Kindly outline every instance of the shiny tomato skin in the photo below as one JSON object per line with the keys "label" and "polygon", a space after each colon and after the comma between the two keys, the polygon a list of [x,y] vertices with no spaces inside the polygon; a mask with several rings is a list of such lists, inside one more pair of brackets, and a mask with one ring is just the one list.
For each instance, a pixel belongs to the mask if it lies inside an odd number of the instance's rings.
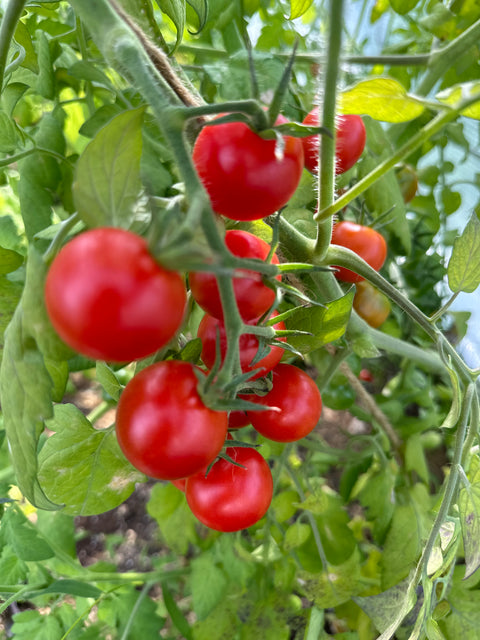
{"label": "shiny tomato skin", "polygon": [[[366,143],[366,130],[362,118],[357,115],[339,115],[336,120],[336,137],[335,152],[336,160],[335,173],[338,175],[344,173],[356,163],[362,154]],[[309,136],[302,139],[304,150],[305,167],[312,173],[317,172],[318,158],[319,136]],[[303,120],[303,124],[311,126],[318,126],[319,122],[318,108],[314,108]]]}
{"label": "shiny tomato skin", "polygon": [[186,500],[192,512],[203,524],[212,529],[223,532],[233,532],[248,528],[256,523],[264,516],[270,505],[273,493],[273,482],[271,472],[268,464],[258,451],[250,447],[230,447],[225,452],[241,466],[237,466],[222,458],[216,461],[206,476],[203,472],[187,478],[186,487]]}
{"label": "shiny tomato skin", "polygon": [[[259,344],[256,336],[252,334],[243,334],[240,338],[239,343],[241,368],[243,373],[251,371],[258,371],[251,379],[253,380],[266,375],[281,359],[285,350],[277,345],[270,345],[268,354],[252,366],[251,364],[257,353]],[[216,353],[217,330],[219,333],[220,351],[222,362],[225,356],[227,345],[227,341],[225,329],[223,322],[207,314],[202,318],[196,335],[202,340],[202,359],[207,368],[211,369],[215,361]],[[285,325],[282,321],[274,325],[274,330],[285,330]],[[254,320],[247,324],[255,324]]]}
{"label": "shiny tomato skin", "polygon": [[322,409],[322,402],[321,395],[317,386],[310,376],[302,370],[292,365],[280,363],[272,371],[272,389],[264,396],[252,396],[251,400],[261,405],[274,408],[278,410],[254,411],[248,411],[247,414],[251,421],[252,426],[262,435],[271,440],[279,442],[293,442],[299,440],[309,434],[315,427],[319,421]]}
{"label": "shiny tomato skin", "polygon": [[47,311],[53,326],[62,339],[77,352],[91,358],[119,362],[127,362],[145,357],[153,353],[170,341],[182,323],[186,304],[186,289],[181,276],[160,266],[149,253],[146,241],[136,234],[117,228],[96,228],[80,234],[63,247],[54,259],[48,272],[45,287],[45,299]]}
{"label": "shiny tomato skin", "polygon": [[379,328],[387,319],[391,311],[391,306],[388,298],[382,292],[366,281],[362,281],[356,284],[356,290],[353,303],[353,307],[360,317],[364,319],[368,324],[374,328]]}
{"label": "shiny tomato skin", "polygon": [[[276,157],[276,140],[265,140],[241,121],[208,125],[203,128],[195,141],[192,158],[200,178],[209,194],[213,210],[217,213],[234,220],[255,220],[271,215],[288,202],[298,186],[303,168],[303,148],[300,139],[284,135],[284,147],[282,157]],[[276,123],[281,123],[287,120],[280,115]]]}
{"label": "shiny tomato skin", "polygon": [[210,464],[220,452],[226,438],[228,421],[227,412],[212,410],[204,404],[197,390],[198,383],[194,366],[190,363],[171,360],[157,363],[145,368],[132,378],[123,391],[118,406],[116,424],[117,439],[124,454],[133,466],[152,478],[167,480],[176,480],[196,473]]}
{"label": "shiny tomato skin", "polygon": [[228,429],[235,429],[242,428],[250,424],[250,420],[245,411],[236,410],[229,412],[228,423]]}
{"label": "shiny tomato skin", "polygon": [[[382,267],[385,261],[387,253],[387,247],[386,242],[382,235],[373,228],[348,221],[343,221],[333,225],[332,236],[332,244],[343,246],[353,251],[367,262],[371,267],[377,271]],[[363,280],[363,277],[343,267],[336,267],[335,275],[340,280],[347,282],[359,282]]]}
{"label": "shiny tomato skin", "polygon": [[[242,318],[246,321],[259,317],[273,305],[275,298],[274,290],[263,283],[261,274],[250,270],[238,270],[239,277],[233,278],[233,285],[238,308]],[[219,319],[223,319],[223,311],[216,277],[210,272],[191,272],[189,276],[190,289],[195,300],[207,313]],[[241,230],[228,230],[225,235],[225,243],[230,252],[237,257],[265,261],[270,251],[270,245],[260,238],[251,233]],[[271,264],[279,264],[278,257],[273,253]],[[282,279],[279,274],[276,279]]]}

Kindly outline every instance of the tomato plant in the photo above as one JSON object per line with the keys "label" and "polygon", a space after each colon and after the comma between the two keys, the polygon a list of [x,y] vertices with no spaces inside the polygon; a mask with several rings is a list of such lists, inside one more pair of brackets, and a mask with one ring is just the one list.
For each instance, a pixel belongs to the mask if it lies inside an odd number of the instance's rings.
{"label": "tomato plant", "polygon": [[[0,1],[0,512],[2,631],[13,638],[123,638],[309,640],[314,637],[476,639],[478,632],[480,545],[478,337],[476,333],[480,251],[478,159],[480,4],[465,0],[278,2],[113,0]],[[366,281],[387,297],[393,312],[381,330],[361,320],[359,302]],[[303,161],[302,121],[315,103],[322,129],[338,135],[320,137],[322,171],[315,171],[317,151]],[[75,354],[63,344],[46,311],[57,303],[71,315],[60,323],[82,336]],[[56,266],[69,250],[102,233],[93,258],[76,255],[68,269]],[[356,290],[334,278],[333,265],[363,277]],[[280,342],[264,317],[274,310],[286,325]],[[281,267],[265,263],[271,247],[275,248]],[[343,244],[338,231],[354,228]]]}
{"label": "tomato plant", "polygon": [[[285,349],[275,344],[266,346],[266,353],[256,360],[259,349],[259,340],[255,334],[243,333],[239,339],[240,363],[242,372],[256,372],[252,380],[266,375],[282,358]],[[227,337],[224,323],[220,320],[209,315],[205,314],[200,323],[197,335],[202,341],[202,360],[209,369],[214,365],[217,353],[217,336],[220,350],[220,355],[222,362],[225,357],[227,346]],[[281,321],[272,326],[276,330],[285,330],[285,324]],[[246,324],[256,325],[254,320]]]}
{"label": "tomato plant", "polygon": [[[287,203],[298,186],[303,168],[303,150],[301,140],[285,135],[282,140],[282,149],[278,151],[276,141],[263,138],[242,121],[204,126],[197,138],[193,150],[193,161],[210,198],[214,211],[231,219],[244,221],[260,219],[272,214]],[[285,118],[279,117],[278,122],[285,122]]]}
{"label": "tomato plant", "polygon": [[[238,276],[233,278],[233,286],[239,311],[244,320],[248,321],[259,317],[273,305],[275,298],[275,291],[263,283],[261,274],[248,270],[238,272]],[[206,272],[191,272],[189,276],[189,282],[192,295],[200,306],[208,313],[217,318],[223,318],[223,312],[216,278],[213,274]],[[265,241],[251,233],[241,230],[227,230],[225,237],[225,244],[233,255],[243,258],[256,259],[265,261],[270,251],[270,246]],[[272,264],[279,264],[278,257],[274,253],[271,260]],[[276,279],[282,279],[279,274]]]}
{"label": "tomato plant", "polygon": [[222,458],[216,461],[206,475],[204,471],[188,478],[186,485],[186,496],[187,502],[194,515],[204,524],[214,530],[225,532],[238,531],[252,526],[264,516],[271,502],[273,491],[273,482],[269,465],[258,451],[253,448],[229,447],[225,452],[234,462]]}
{"label": "tomato plant", "polygon": [[128,383],[120,398],[117,412],[116,431],[119,444],[127,459],[138,469],[150,477],[168,480],[184,478],[197,472],[212,462],[222,448],[226,437],[228,420],[226,412],[212,410],[204,404],[197,390],[198,381],[193,367],[190,363],[175,361],[163,361],[145,368]]}
{"label": "tomato plant", "polygon": [[366,281],[361,281],[356,284],[356,290],[353,303],[353,306],[357,313],[372,327],[377,328],[381,326],[389,316],[391,310],[391,306],[387,297]]}
{"label": "tomato plant", "polygon": [[322,402],[320,393],[315,383],[309,375],[297,367],[287,364],[278,364],[272,371],[272,389],[263,396],[251,396],[251,400],[261,405],[272,408],[272,410],[254,411],[248,411],[247,413],[254,428],[265,437],[278,442],[293,442],[299,440],[309,434],[315,427],[319,421],[322,409]]}
{"label": "tomato plant", "polygon": [[45,284],[45,303],[51,322],[62,339],[77,352],[95,359],[122,362],[143,358],[159,349],[172,339],[183,320],[186,302],[186,290],[181,276],[175,272],[167,271],[156,262],[149,252],[146,240],[126,230],[111,228],[98,228],[80,234],[63,247],[51,264]]}
{"label": "tomato plant", "polygon": [[[365,147],[366,139],[366,130],[362,118],[357,115],[354,114],[350,115],[337,115],[336,126],[335,163],[335,171],[337,175],[344,173],[355,165],[362,154]],[[305,167],[312,173],[317,172],[319,147],[319,136],[308,136],[302,139],[304,154]],[[302,123],[309,126],[319,126],[319,120],[318,107],[307,114]]]}
{"label": "tomato plant", "polygon": [[[382,235],[373,228],[348,221],[341,221],[334,225],[332,232],[332,244],[343,246],[353,251],[366,261],[374,270],[379,270],[383,265],[385,261],[387,253],[387,245],[385,240]],[[348,282],[359,282],[364,279],[359,275],[343,267],[337,267],[336,276],[339,279]]]}

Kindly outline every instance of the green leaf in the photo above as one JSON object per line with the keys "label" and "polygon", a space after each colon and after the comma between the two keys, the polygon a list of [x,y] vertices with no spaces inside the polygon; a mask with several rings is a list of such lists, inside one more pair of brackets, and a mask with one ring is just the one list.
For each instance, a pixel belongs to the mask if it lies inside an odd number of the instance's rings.
{"label": "green leaf", "polygon": [[36,53],[33,44],[31,35],[26,25],[20,20],[17,24],[14,36],[15,42],[25,50],[25,58],[22,62],[21,66],[31,71],[36,74],[38,73],[39,69]]}
{"label": "green leaf", "polygon": [[162,593],[163,601],[173,623],[185,640],[192,640],[192,631],[189,624],[180,610],[172,594],[166,584],[162,584]]}
{"label": "green leaf", "polygon": [[17,556],[24,561],[42,561],[54,556],[53,550],[43,538],[39,536],[33,525],[31,525],[22,512],[14,507],[10,507],[4,514],[1,521],[0,534],[4,542],[12,547]]}
{"label": "green leaf", "polygon": [[286,320],[287,329],[308,332],[313,335],[295,335],[289,336],[289,343],[295,348],[303,353],[308,353],[340,338],[344,333],[350,317],[353,302],[354,290],[351,290],[339,299],[330,302],[324,307],[316,307],[300,308]]}
{"label": "green leaf", "polygon": [[471,576],[480,566],[480,483],[478,482],[467,487],[463,487],[460,492],[458,502],[462,529],[465,558],[465,578]]}
{"label": "green leaf", "polygon": [[55,77],[53,68],[49,42],[44,31],[40,29],[36,31],[36,37],[38,52],[39,73],[37,77],[36,90],[40,95],[47,99],[52,100],[55,98]]}
{"label": "green leaf", "polygon": [[195,530],[196,521],[187,504],[183,493],[170,483],[164,484],[158,483],[153,487],[147,507],[148,514],[157,521],[159,528],[161,537],[172,550],[181,555],[186,554],[190,544],[197,542],[197,536]]}
{"label": "green leaf", "polygon": [[16,252],[9,249],[6,249],[0,246],[0,275],[8,274],[16,270],[23,262],[23,256]]}
{"label": "green leaf", "polygon": [[357,495],[360,502],[366,509],[367,519],[372,522],[374,539],[378,544],[383,543],[387,531],[391,522],[395,507],[394,489],[396,480],[396,475],[391,465],[387,465],[372,473],[366,473],[361,482],[362,487]]}
{"label": "green leaf", "polygon": [[13,624],[11,628],[11,632],[17,640],[31,640],[33,637],[36,640],[53,640],[56,638],[61,638],[63,634],[63,628],[58,619],[53,613],[46,614],[42,614],[37,610],[27,610],[13,615]]}
{"label": "green leaf", "polygon": [[27,499],[35,506],[45,509],[55,509],[59,507],[46,497],[37,479],[37,447],[39,438],[44,429],[44,420],[50,418],[52,414],[51,394],[52,383],[41,354],[36,348],[35,343],[23,329],[22,307],[19,305],[5,333],[4,351],[0,371],[0,394],[4,423],[9,445],[10,453],[19,488]]}
{"label": "green leaf", "polygon": [[18,283],[10,281],[4,277],[0,277],[0,361],[1,363],[4,345],[4,333],[13,316],[22,292],[22,286]]}
{"label": "green leaf", "polygon": [[28,573],[28,567],[23,560],[19,558],[15,551],[10,546],[6,545],[1,552],[0,561],[0,574],[2,577],[2,581],[6,584],[15,584],[23,582],[26,580]]}
{"label": "green leaf", "polygon": [[395,12],[401,15],[405,15],[406,14],[413,9],[414,9],[419,2],[419,0],[389,0],[392,8]]}
{"label": "green leaf", "polygon": [[173,22],[177,33],[176,36],[176,41],[172,52],[178,47],[182,40],[185,26],[186,12],[185,0],[157,0],[157,3],[160,8]]}
{"label": "green leaf", "polygon": [[350,114],[369,115],[375,120],[392,123],[407,122],[416,118],[424,112],[424,106],[414,97],[409,95],[404,88],[398,81],[388,78],[375,78],[360,82],[344,92],[339,97],[339,108],[342,114]]}
{"label": "green leaf", "polygon": [[329,566],[328,571],[317,575],[304,572],[299,572],[299,581],[300,587],[307,597],[312,600],[318,608],[328,608],[335,607],[351,599],[356,593],[359,588],[360,574],[360,562],[358,549],[351,556],[344,564],[336,566]]}
{"label": "green leaf", "polygon": [[71,348],[66,346],[54,330],[47,313],[44,296],[44,286],[47,270],[47,266],[41,254],[35,249],[35,245],[31,245],[28,254],[25,288],[22,298],[23,327],[26,334],[34,338],[41,353],[47,358],[60,361],[69,359],[74,353]]}
{"label": "green leaf", "polygon": [[137,471],[128,463],[120,449],[113,429],[97,430],[93,428],[88,420],[75,406],[68,404],[55,405],[53,420],[48,422],[48,428],[55,432],[45,443],[39,454],[39,469],[38,476],[42,486],[51,499],[66,505],[64,511],[74,515],[90,515],[102,513],[119,505],[134,491],[135,483],[144,480],[144,476]]}
{"label": "green leaf", "polygon": [[311,527],[307,524],[299,522],[296,522],[285,530],[284,543],[284,547],[285,551],[290,551],[288,550],[294,549],[300,546],[310,537],[311,533]]}
{"label": "green leaf", "polygon": [[123,387],[117,378],[113,370],[103,361],[97,361],[96,366],[96,375],[97,381],[101,384],[103,388],[114,400],[118,401]]}
{"label": "green leaf", "polygon": [[480,222],[476,215],[473,213],[461,236],[455,239],[450,260],[448,266],[447,272],[450,289],[455,293],[462,291],[470,293],[476,290],[480,283]]}
{"label": "green leaf", "polygon": [[470,640],[480,640],[480,591],[467,589],[460,585],[454,585],[449,594],[448,599],[451,609],[451,613],[442,622],[442,628],[445,628],[448,640],[455,640],[463,638]]}
{"label": "green leaf", "polygon": [[191,566],[192,571],[191,576],[191,584],[193,603],[193,607],[198,620],[202,620],[206,618],[219,602],[224,598],[227,580],[223,571],[214,564],[208,554],[204,554],[192,561]]}
{"label": "green leaf", "polygon": [[391,525],[386,538],[382,560],[382,583],[387,590],[408,576],[420,552],[421,542],[417,512],[412,504],[397,505],[393,515]]}
{"label": "green leaf", "polygon": [[[57,160],[43,153],[37,153],[19,162],[19,175],[18,192],[22,217],[24,222],[27,239],[32,240],[35,234],[43,230],[51,224],[54,199],[54,194],[61,180],[61,171]],[[42,116],[35,139],[36,144],[40,147],[51,150],[63,155],[65,148],[65,141],[63,133],[62,123],[52,113]]]}
{"label": "green leaf", "polygon": [[30,597],[34,597],[49,594],[64,594],[87,598],[92,598],[96,599],[103,594],[101,590],[93,585],[72,579],[61,579],[56,580],[47,587],[38,592],[34,592]]}
{"label": "green leaf", "polygon": [[365,597],[353,597],[354,602],[368,615],[379,632],[383,633],[402,610],[405,614],[413,608],[414,600],[408,595],[409,580],[404,580],[389,589],[376,595]]}
{"label": "green leaf", "polygon": [[[457,108],[460,103],[471,96],[480,95],[480,81],[473,81],[470,82],[452,86],[442,91],[436,95],[437,99],[444,104]],[[480,98],[479,100],[460,112],[462,116],[469,117],[473,119],[480,119]]]}
{"label": "green leaf", "polygon": [[16,127],[11,117],[4,111],[0,109],[0,152],[5,153],[13,153],[19,144],[19,140]]}
{"label": "green leaf", "polygon": [[73,189],[74,201],[80,216],[89,227],[108,226],[119,226],[128,227],[134,215],[133,208],[138,198],[141,186],[140,177],[140,163],[142,144],[141,128],[144,112],[144,107],[123,112],[116,116],[96,134],[95,138],[88,144],[78,161]]}
{"label": "green leaf", "polygon": [[305,14],[313,3],[313,0],[290,0],[290,14],[289,19],[294,19],[300,17]]}

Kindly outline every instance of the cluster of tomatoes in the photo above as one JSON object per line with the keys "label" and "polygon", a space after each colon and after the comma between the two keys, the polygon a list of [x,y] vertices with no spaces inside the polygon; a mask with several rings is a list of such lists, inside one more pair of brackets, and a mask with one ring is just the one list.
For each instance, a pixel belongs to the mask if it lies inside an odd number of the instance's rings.
{"label": "cluster of tomatoes", "polygon": [[[321,416],[322,402],[316,383],[301,368],[280,362],[284,352],[280,343],[268,345],[260,351],[257,335],[244,333],[239,342],[241,372],[251,374],[251,380],[269,375],[269,391],[264,395],[250,394],[241,396],[258,406],[258,410],[228,412],[211,409],[201,397],[205,370],[189,362],[174,360],[161,361],[141,369],[125,387],[117,407],[116,432],[120,447],[133,466],[152,478],[173,481],[185,491],[187,501],[194,515],[207,526],[224,532],[247,528],[263,517],[272,499],[273,483],[269,465],[254,446],[228,446],[228,430],[249,424],[264,437],[283,443],[301,439],[313,430]],[[96,228],[79,234],[59,251],[47,274],[45,290],[46,307],[53,326],[62,339],[76,351],[90,358],[120,363],[140,360],[166,346],[184,323],[188,291],[182,274],[165,269],[150,253],[146,241],[135,233],[117,228]],[[317,136],[301,139],[285,136],[280,156],[275,141],[262,138],[242,122],[227,122],[202,128],[193,148],[193,160],[216,212],[234,220],[252,220],[270,215],[286,204],[297,187],[304,166],[315,171]],[[207,370],[226,355],[227,342],[223,310],[215,274],[203,271],[188,273],[189,292],[205,313],[197,332],[202,341],[202,360]],[[262,317],[274,315],[275,292],[257,271],[237,270],[232,280],[238,311],[246,325],[255,325]],[[266,242],[245,230],[226,231],[225,247],[236,257],[279,262]],[[353,161],[346,157],[351,150],[340,129],[337,137],[338,171],[345,171]],[[335,227],[333,241],[342,245],[350,223],[340,223]],[[314,111],[307,123],[319,123]],[[275,329],[285,329],[282,321],[274,325]],[[343,278],[356,275],[340,273]]]}

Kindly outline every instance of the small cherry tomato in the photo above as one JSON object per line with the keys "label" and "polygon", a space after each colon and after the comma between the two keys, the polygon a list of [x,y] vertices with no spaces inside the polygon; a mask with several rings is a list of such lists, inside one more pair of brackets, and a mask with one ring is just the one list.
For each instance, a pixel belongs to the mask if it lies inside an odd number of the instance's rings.
{"label": "small cherry tomato", "polygon": [[[233,277],[233,285],[238,308],[242,318],[246,321],[259,317],[273,305],[275,298],[274,290],[262,282],[262,275],[251,270],[238,270],[238,277]],[[223,312],[216,277],[210,272],[194,272],[189,274],[189,281],[192,294],[198,304],[208,313],[217,318],[223,319]],[[228,230],[225,236],[225,243],[232,254],[238,257],[265,261],[270,251],[270,246],[265,241],[251,233],[241,230]],[[274,253],[271,261],[274,265],[279,263],[278,257]],[[276,279],[282,279],[279,274]]]}
{"label": "small cherry tomato", "polygon": [[121,362],[127,362],[145,357],[153,353],[170,341],[182,323],[186,304],[186,289],[180,274],[163,269],[149,253],[146,241],[138,235],[119,228],[96,228],[80,234],[63,247],[53,261],[47,275],[45,287],[45,299],[47,311],[53,326],[62,339],[77,352],[94,359]]}
{"label": "small cherry tomato", "polygon": [[404,164],[396,169],[396,176],[399,182],[403,200],[407,204],[415,197],[418,187],[418,177],[414,168],[410,165]]}
{"label": "small cherry tomato", "polygon": [[370,370],[365,368],[360,370],[359,376],[358,376],[361,381],[370,383],[374,382],[374,377]]}
{"label": "small cherry tomato", "polygon": [[[336,126],[336,142],[335,146],[336,164],[335,171],[337,175],[344,173],[356,163],[362,154],[366,143],[366,130],[361,117],[357,115],[341,115],[337,117]],[[319,136],[309,136],[301,139],[303,144],[304,149],[305,167],[312,173],[316,172],[318,163]],[[319,122],[318,108],[314,108],[303,120],[303,124],[310,126],[318,126]]]}
{"label": "small cherry tomato", "polygon": [[181,478],[177,479],[171,480],[171,483],[178,489],[183,492],[185,492],[187,478]]}
{"label": "small cherry tomato", "polygon": [[[266,375],[281,359],[285,350],[277,345],[268,345],[266,355],[253,365],[252,362],[257,354],[259,346],[258,338],[252,334],[243,334],[239,339],[240,360],[242,372],[246,373],[252,371],[258,371],[252,376],[252,380]],[[202,341],[203,346],[202,351],[202,359],[204,363],[209,369],[213,366],[216,356],[217,334],[218,332],[221,359],[222,363],[226,353],[227,343],[225,328],[223,322],[206,314],[200,323],[197,333],[197,335]],[[285,330],[285,325],[282,321],[272,327],[276,330]],[[250,321],[248,324],[254,325],[256,321]],[[275,311],[273,315],[278,315]]]}
{"label": "small cherry tomato", "polygon": [[354,297],[353,306],[359,316],[365,320],[372,327],[377,328],[381,326],[389,316],[391,309],[390,301],[384,294],[368,282],[364,280],[356,284],[356,292]]}
{"label": "small cherry tomato", "polygon": [[171,360],[157,363],[145,368],[132,378],[123,391],[118,406],[116,424],[117,439],[124,454],[133,466],[152,478],[168,480],[175,480],[189,476],[208,466],[222,449],[227,433],[228,417],[226,412],[212,410],[204,404],[197,390],[198,382],[194,366],[189,363]]}
{"label": "small cherry tomato", "polygon": [[[385,240],[382,235],[373,228],[348,221],[343,221],[334,225],[332,232],[332,244],[339,245],[350,249],[357,254],[373,268],[377,271],[382,267],[385,261],[387,253],[387,246]],[[363,277],[343,267],[336,267],[335,275],[340,280],[348,282],[360,282]]]}
{"label": "small cherry tomato", "polygon": [[[278,145],[277,141],[264,139],[242,122],[230,122],[205,126],[197,137],[193,150],[193,161],[200,177],[209,195],[213,209],[219,214],[235,220],[255,220],[271,215],[288,202],[298,186],[303,168],[303,148],[300,139],[289,136],[283,136],[283,149]],[[279,116],[277,124],[287,122],[283,116]]]}
{"label": "small cherry tomato", "polygon": [[278,364],[272,371],[272,388],[265,396],[252,396],[251,400],[262,406],[272,407],[272,410],[256,411],[248,411],[247,414],[254,428],[261,434],[271,440],[279,442],[291,442],[299,440],[307,435],[313,430],[319,421],[322,409],[322,401],[318,387],[309,375],[299,368],[289,364]]}
{"label": "small cherry tomato", "polygon": [[186,500],[193,514],[206,526],[217,531],[228,532],[238,531],[252,526],[264,516],[270,505],[273,493],[273,482],[271,472],[268,464],[258,451],[250,447],[229,447],[226,452],[236,464],[222,458],[218,459],[206,475],[202,472],[188,478],[186,485]]}

